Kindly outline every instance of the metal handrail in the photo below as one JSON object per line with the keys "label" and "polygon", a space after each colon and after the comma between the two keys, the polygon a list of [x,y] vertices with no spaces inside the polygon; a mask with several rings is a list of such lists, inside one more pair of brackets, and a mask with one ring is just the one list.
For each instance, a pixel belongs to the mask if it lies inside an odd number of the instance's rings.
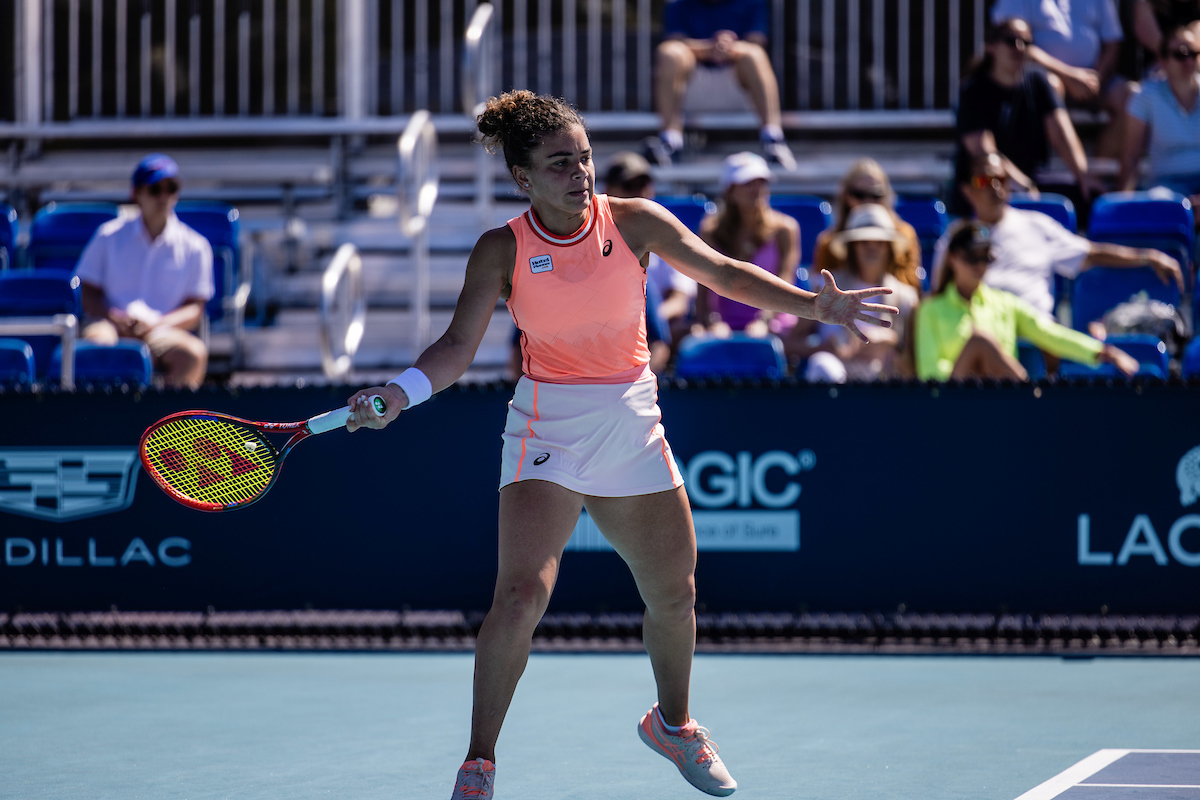
{"label": "metal handrail", "polygon": [[491,3],[481,3],[476,9],[464,34],[464,45],[460,87],[460,92],[463,111],[473,120],[477,117],[486,98],[491,95],[491,77],[494,48],[491,23],[494,15],[494,8]]}
{"label": "metal handrail", "polygon": [[[319,337],[323,372],[329,379],[340,378],[349,373],[365,330],[366,302],[362,291],[361,258],[354,244],[348,243],[340,247],[325,270],[322,279],[319,321]],[[338,288],[344,277],[348,278],[352,312],[351,317],[339,342],[334,341],[335,337],[332,329],[334,322],[334,307]],[[334,355],[335,343],[342,352]]]}
{"label": "metal handrail", "polygon": [[413,115],[398,141],[398,153],[397,194],[400,230],[407,236],[413,237],[420,233],[432,213],[438,195],[439,177],[437,161],[437,133],[429,112],[422,110]]}
{"label": "metal handrail", "polygon": [[0,318],[0,335],[28,336],[43,335],[59,336],[61,340],[61,370],[60,385],[65,390],[73,390],[75,386],[74,376],[75,364],[75,345],[78,335],[78,318],[73,314],[56,314],[51,316],[7,317]]}
{"label": "metal handrail", "polygon": [[430,337],[430,262],[429,219],[437,199],[439,182],[437,163],[437,132],[427,111],[422,110],[414,114],[407,128],[398,141],[398,155],[397,192],[399,227],[404,235],[413,239],[411,250],[413,259],[415,283],[411,305],[414,315],[413,345],[418,353],[428,344]]}

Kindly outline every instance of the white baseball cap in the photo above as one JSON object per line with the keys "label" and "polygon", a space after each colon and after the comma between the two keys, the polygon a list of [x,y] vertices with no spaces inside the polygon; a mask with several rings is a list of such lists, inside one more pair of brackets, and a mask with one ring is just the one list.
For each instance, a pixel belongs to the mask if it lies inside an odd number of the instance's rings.
{"label": "white baseball cap", "polygon": [[720,182],[720,189],[722,193],[733,185],[740,185],[758,179],[772,180],[773,176],[767,163],[761,156],[747,151],[743,151],[727,157],[724,162]]}
{"label": "white baseball cap", "polygon": [[846,259],[847,243],[859,241],[872,241],[897,242],[900,237],[891,213],[887,208],[878,204],[864,204],[853,209],[847,217],[845,228],[833,238],[830,244],[830,253],[839,260]]}

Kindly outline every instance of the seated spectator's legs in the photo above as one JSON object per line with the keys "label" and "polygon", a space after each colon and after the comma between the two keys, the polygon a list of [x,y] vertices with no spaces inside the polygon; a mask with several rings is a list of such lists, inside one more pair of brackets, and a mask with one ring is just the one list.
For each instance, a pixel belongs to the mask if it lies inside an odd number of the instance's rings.
{"label": "seated spectator's legs", "polygon": [[668,39],[659,44],[656,54],[656,75],[655,79],[656,101],[663,139],[676,151],[682,148],[683,104],[688,82],[697,65],[696,57],[686,43],[680,40]]}
{"label": "seated spectator's legs", "polygon": [[103,345],[112,346],[118,344],[119,334],[115,325],[107,319],[101,319],[86,324],[81,333],[81,339]]}
{"label": "seated spectator's legs", "polygon": [[743,40],[736,42],[732,50],[732,55],[735,71],[740,84],[746,91],[759,115],[763,126],[781,130],[781,117],[778,84],[768,56],[764,48],[757,44]]}
{"label": "seated spectator's legs", "polygon": [[985,378],[1028,380],[1027,373],[1016,358],[1004,351],[994,337],[985,332],[977,331],[968,339],[956,361],[950,379]]}
{"label": "seated spectator's legs", "polygon": [[167,326],[162,326],[150,329],[144,340],[150,348],[156,366],[164,368],[166,372],[165,379],[168,386],[177,386],[195,389],[201,385],[205,377],[207,366],[207,350],[204,344],[198,337],[184,330]]}

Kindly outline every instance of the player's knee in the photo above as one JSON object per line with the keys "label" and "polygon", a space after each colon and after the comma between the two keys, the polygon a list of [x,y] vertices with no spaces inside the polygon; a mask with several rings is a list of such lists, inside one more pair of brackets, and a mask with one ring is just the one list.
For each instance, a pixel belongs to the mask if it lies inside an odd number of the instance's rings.
{"label": "player's knee", "polygon": [[689,574],[666,585],[658,587],[652,592],[647,592],[644,598],[649,613],[659,620],[681,620],[691,618],[696,602],[696,589],[694,575]]}
{"label": "player's knee", "polygon": [[550,594],[549,590],[541,580],[535,578],[509,580],[498,583],[493,602],[493,611],[500,613],[507,622],[514,624],[535,625],[547,608]]}

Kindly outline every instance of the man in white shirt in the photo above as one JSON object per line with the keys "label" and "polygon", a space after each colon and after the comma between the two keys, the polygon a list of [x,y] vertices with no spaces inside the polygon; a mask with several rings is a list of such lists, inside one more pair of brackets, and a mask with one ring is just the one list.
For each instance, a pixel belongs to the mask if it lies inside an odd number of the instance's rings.
{"label": "man in white shirt", "polygon": [[213,296],[212,251],[207,239],[181,222],[174,213],[181,184],[177,162],[162,154],[149,154],[137,166],[132,177],[131,197],[141,214],[112,221],[101,226],[82,254],[76,271],[80,280],[85,321],[83,339],[113,345],[121,338],[135,338],[147,342],[158,368],[164,369],[167,385],[198,388],[206,375],[207,349],[194,333],[202,318],[205,304]]}
{"label": "man in white shirt", "polygon": [[[971,181],[960,188],[974,209],[976,218],[990,228],[992,262],[983,277],[987,285],[1015,294],[1048,317],[1054,317],[1053,278],[1055,272],[1071,279],[1092,266],[1131,267],[1151,266],[1164,284],[1173,279],[1182,293],[1184,286],[1180,265],[1175,259],[1159,251],[1091,241],[1068,231],[1053,219],[1039,212],[1014,208],[1009,205],[1009,192],[1004,164],[997,154],[988,154],[973,160]],[[944,265],[945,243],[944,236],[935,249],[934,286]]]}

